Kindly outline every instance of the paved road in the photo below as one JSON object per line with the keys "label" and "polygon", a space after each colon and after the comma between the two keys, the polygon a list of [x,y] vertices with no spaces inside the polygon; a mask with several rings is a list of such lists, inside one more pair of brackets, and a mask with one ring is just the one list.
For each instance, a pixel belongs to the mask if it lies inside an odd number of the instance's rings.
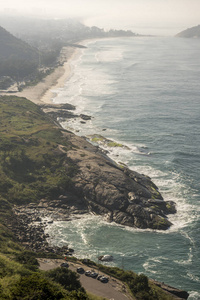
{"label": "paved road", "polygon": [[[109,278],[109,282],[107,283],[103,283],[96,279],[90,278],[92,277],[85,276],[85,274],[80,274],[80,281],[85,290],[91,293],[108,299],[117,300],[126,300],[133,299],[129,294],[125,286],[119,281],[114,278],[110,277]],[[45,270],[49,270],[58,267],[65,260],[55,259],[45,259],[41,258],[43,259],[38,259],[38,260],[40,264],[40,269]],[[81,266],[86,270],[91,270],[91,268],[85,267],[87,266],[81,264],[68,262],[69,264],[69,268],[75,272],[77,267]],[[98,273],[101,275],[103,275],[108,276],[101,272]]]}

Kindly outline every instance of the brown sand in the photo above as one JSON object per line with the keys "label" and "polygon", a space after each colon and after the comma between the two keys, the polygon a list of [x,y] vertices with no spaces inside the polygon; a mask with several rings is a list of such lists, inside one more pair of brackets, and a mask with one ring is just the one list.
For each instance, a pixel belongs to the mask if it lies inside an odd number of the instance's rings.
{"label": "brown sand", "polygon": [[69,78],[71,74],[71,68],[70,63],[72,59],[75,59],[79,52],[77,48],[71,47],[65,47],[62,51],[62,59],[65,61],[63,66],[60,66],[55,69],[51,74],[47,76],[40,82],[36,85],[25,88],[22,92],[18,92],[14,94],[20,97],[24,97],[30,100],[36,104],[48,103],[52,103],[52,100],[55,95],[52,90],[55,90],[63,86],[64,84]]}

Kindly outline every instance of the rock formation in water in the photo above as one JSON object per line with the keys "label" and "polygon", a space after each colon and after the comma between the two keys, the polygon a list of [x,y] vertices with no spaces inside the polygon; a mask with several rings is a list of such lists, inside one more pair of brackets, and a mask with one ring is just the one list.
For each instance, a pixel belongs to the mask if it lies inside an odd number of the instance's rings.
{"label": "rock formation in water", "polygon": [[[110,159],[103,150],[87,141],[86,138],[80,137],[62,128],[52,117],[52,111],[47,115],[36,105],[24,98],[10,97],[0,97],[2,119],[0,128],[1,134],[0,148],[1,152],[1,191],[0,196],[10,203],[26,205],[32,202],[36,204],[45,203],[40,199],[45,199],[47,203],[62,207],[62,213],[66,215],[91,212],[105,216],[108,221],[137,228],[168,229],[171,224],[167,217],[168,214],[177,212],[173,201],[164,201],[158,189],[148,176],[132,171],[124,165],[119,165]],[[73,109],[73,107],[56,106],[56,110]],[[86,121],[91,117],[81,114],[80,118]],[[106,140],[108,144],[114,144],[110,140]]]}
{"label": "rock formation in water", "polygon": [[82,199],[88,210],[98,214],[106,216],[107,220],[111,222],[113,221],[120,224],[140,228],[165,229],[169,228],[171,224],[167,218],[167,214],[176,213],[175,204],[171,201],[164,201],[157,187],[149,177],[130,170],[126,167],[118,165],[104,154],[98,147],[92,145],[83,138],[68,132],[62,132],[73,145],[73,149],[66,152],[66,156],[70,158],[71,162],[77,166],[78,170],[73,178],[73,192],[77,198]]}

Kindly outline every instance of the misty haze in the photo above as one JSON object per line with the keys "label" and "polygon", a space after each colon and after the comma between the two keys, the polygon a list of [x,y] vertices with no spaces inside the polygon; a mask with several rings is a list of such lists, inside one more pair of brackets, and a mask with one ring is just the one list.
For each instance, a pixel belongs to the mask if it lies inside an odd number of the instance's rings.
{"label": "misty haze", "polygon": [[200,55],[200,0],[123,0],[81,1],[47,0],[26,1],[2,0],[0,9],[0,227],[0,299],[119,299],[200,299],[200,238],[199,234],[200,210],[200,125],[199,121],[200,109]]}

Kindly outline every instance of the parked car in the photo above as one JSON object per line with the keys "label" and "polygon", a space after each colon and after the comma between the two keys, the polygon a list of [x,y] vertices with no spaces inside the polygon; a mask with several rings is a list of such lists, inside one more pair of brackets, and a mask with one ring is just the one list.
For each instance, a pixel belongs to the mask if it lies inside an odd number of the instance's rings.
{"label": "parked car", "polygon": [[93,272],[91,272],[90,277],[95,278],[97,278],[98,274],[99,273]]}
{"label": "parked car", "polygon": [[88,269],[85,273],[85,275],[90,277],[90,276],[92,272],[89,270]]}
{"label": "parked car", "polygon": [[108,283],[109,279],[108,277],[102,276],[100,280],[102,283]]}
{"label": "parked car", "polygon": [[80,274],[84,274],[85,272],[85,271],[82,267],[78,267],[77,270],[78,273]]}
{"label": "parked car", "polygon": [[62,264],[59,266],[64,267],[68,268],[69,266],[70,265],[66,262],[62,263],[60,263]]}
{"label": "parked car", "polygon": [[104,275],[99,275],[97,278],[97,280],[101,280],[101,279],[103,276]]}

